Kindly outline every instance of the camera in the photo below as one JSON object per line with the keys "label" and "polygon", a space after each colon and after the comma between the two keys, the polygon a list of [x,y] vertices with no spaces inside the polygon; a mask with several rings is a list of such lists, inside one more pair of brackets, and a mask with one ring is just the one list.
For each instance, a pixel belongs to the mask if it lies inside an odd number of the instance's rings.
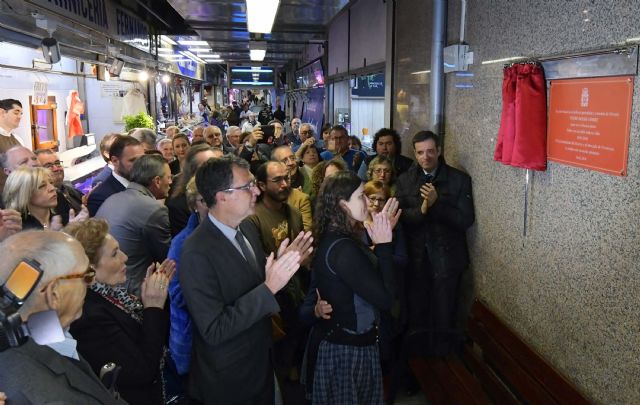
{"label": "camera", "polygon": [[0,352],[26,343],[29,336],[33,338],[35,342],[42,345],[63,341],[65,337],[56,312],[52,310],[35,313],[30,316],[25,324],[18,311],[42,277],[43,271],[38,261],[31,259],[23,259],[16,267],[5,282],[0,288]]}
{"label": "camera", "polygon": [[259,143],[263,143],[272,144],[274,140],[275,134],[275,126],[273,125],[263,125],[259,127],[261,128],[260,129],[263,133],[263,137],[262,139],[257,142]]}

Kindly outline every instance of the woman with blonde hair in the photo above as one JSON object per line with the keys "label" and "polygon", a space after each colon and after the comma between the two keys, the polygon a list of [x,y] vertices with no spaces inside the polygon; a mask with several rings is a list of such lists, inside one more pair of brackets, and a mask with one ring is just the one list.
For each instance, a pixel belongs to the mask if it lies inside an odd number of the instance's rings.
{"label": "woman with blonde hair", "polygon": [[69,214],[56,212],[58,202],[56,189],[51,178],[51,172],[47,169],[39,167],[20,167],[11,172],[7,179],[3,190],[2,197],[5,207],[19,212],[22,217],[22,229],[43,229],[60,230],[66,223],[71,221],[85,219],[88,214],[76,217],[72,209]]}
{"label": "woman with blonde hair", "polygon": [[367,174],[369,181],[380,181],[390,188],[390,196],[395,196],[395,181],[396,175],[393,161],[389,157],[382,155],[377,155],[369,164]]}

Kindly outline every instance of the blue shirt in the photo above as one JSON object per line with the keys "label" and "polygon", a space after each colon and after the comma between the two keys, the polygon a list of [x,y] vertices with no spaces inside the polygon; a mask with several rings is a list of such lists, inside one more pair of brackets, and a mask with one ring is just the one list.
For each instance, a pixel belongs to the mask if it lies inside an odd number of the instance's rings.
{"label": "blue shirt", "polygon": [[199,219],[197,213],[192,213],[185,228],[173,238],[167,257],[176,262],[176,270],[172,279],[169,284],[168,290],[170,297],[170,323],[169,350],[176,366],[178,374],[183,375],[189,372],[192,350],[192,322],[182,292],[179,282],[180,260],[183,245],[185,241],[197,227],[199,223]]}
{"label": "blue shirt", "polygon": [[[366,155],[364,152],[352,149],[349,149],[346,153],[341,156],[343,160],[347,163],[348,169],[357,173],[360,166],[362,164],[365,162]],[[320,156],[323,160],[331,160],[335,156],[333,152],[327,150],[321,153]],[[360,162],[357,167],[353,167],[354,158],[359,155],[360,157]]]}

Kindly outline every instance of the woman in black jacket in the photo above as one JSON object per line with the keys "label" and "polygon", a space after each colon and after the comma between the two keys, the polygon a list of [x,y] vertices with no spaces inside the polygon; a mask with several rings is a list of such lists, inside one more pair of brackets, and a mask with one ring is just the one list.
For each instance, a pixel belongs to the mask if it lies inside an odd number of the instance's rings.
{"label": "woman in black jacket", "polygon": [[[392,228],[388,213],[395,200],[391,199],[380,213],[374,214],[372,222],[365,222],[369,217],[367,200],[361,180],[352,172],[343,171],[325,179],[318,196],[315,215],[315,229],[318,247],[312,266],[317,286],[317,294],[332,305],[333,310],[330,316],[319,319],[310,338],[306,356],[305,381],[312,404],[383,404],[382,380],[377,340],[380,311],[389,311],[394,301],[396,288],[393,267]],[[363,224],[374,246],[373,250],[365,245],[362,238]]]}
{"label": "woman in black jacket", "polygon": [[80,241],[89,259],[90,267],[96,271],[95,282],[88,287],[81,318],[71,324],[70,333],[78,341],[77,351],[86,359],[97,375],[105,364],[113,362],[122,368],[116,383],[118,390],[127,403],[156,405],[164,403],[163,387],[161,371],[164,361],[164,354],[169,322],[168,312],[163,309],[167,295],[167,287],[175,269],[174,261],[166,260],[153,272],[155,265],[150,266],[142,285],[140,298],[128,293],[125,285],[127,256],[119,248],[118,242],[109,234],[106,220],[90,219],[67,226],[64,231]]}

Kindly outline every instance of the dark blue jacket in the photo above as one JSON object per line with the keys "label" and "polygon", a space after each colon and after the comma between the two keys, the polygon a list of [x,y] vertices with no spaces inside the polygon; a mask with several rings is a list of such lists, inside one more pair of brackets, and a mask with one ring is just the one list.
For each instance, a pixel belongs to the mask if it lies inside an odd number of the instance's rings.
{"label": "dark blue jacket", "polygon": [[125,186],[121,183],[111,174],[108,178],[97,186],[89,195],[87,205],[88,210],[91,217],[95,216],[98,210],[107,198],[114,194],[125,190]]}
{"label": "dark blue jacket", "polygon": [[192,338],[192,321],[187,308],[179,281],[178,273],[180,270],[180,259],[183,245],[188,236],[195,230],[199,223],[198,214],[192,213],[185,228],[174,237],[169,249],[168,258],[176,261],[176,272],[169,284],[170,308],[169,350],[177,369],[179,375],[183,375],[189,372],[191,356]]}

